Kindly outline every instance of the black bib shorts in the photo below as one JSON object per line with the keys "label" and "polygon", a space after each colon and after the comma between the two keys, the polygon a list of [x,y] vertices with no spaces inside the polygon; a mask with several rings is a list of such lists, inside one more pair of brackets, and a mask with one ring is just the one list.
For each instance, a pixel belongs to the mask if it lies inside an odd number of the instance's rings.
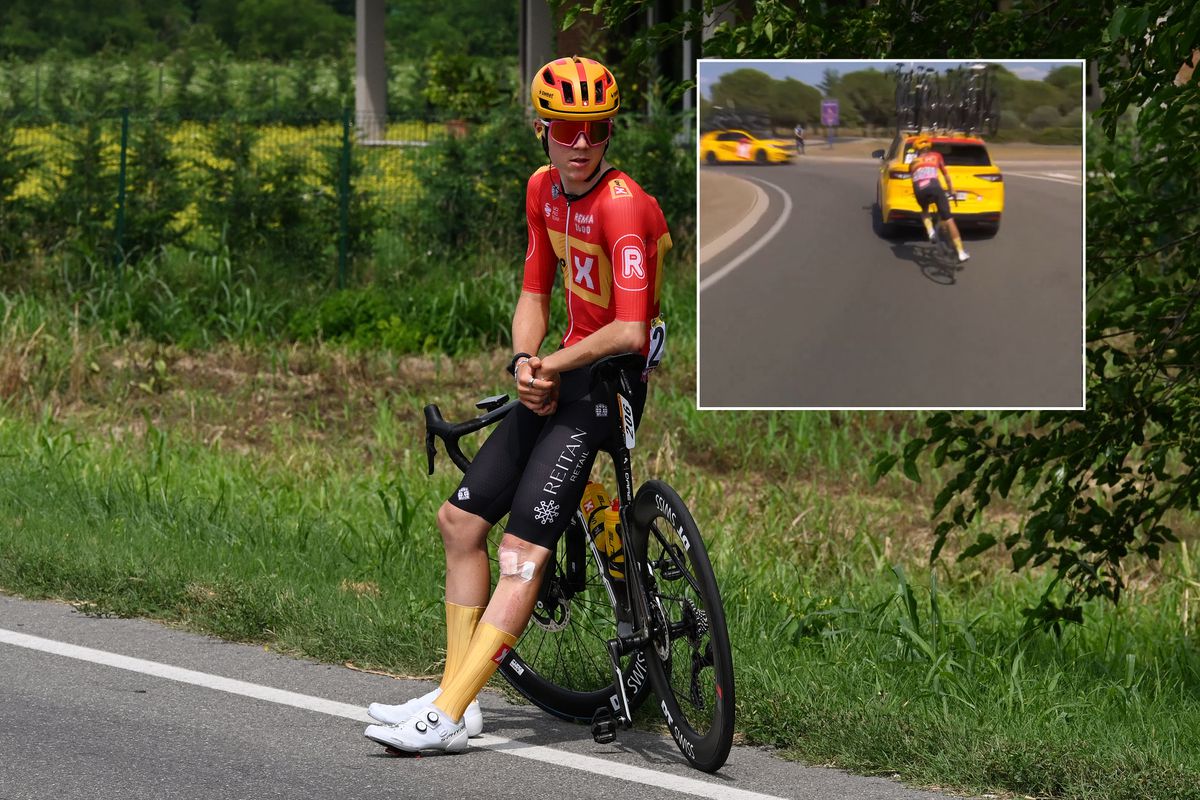
{"label": "black bib shorts", "polygon": [[948,199],[945,192],[935,179],[921,189],[914,186],[914,195],[919,206],[923,212],[931,205],[936,205],[940,221],[945,221],[951,218]]}
{"label": "black bib shorts", "polygon": [[[481,447],[449,502],[458,508],[481,517],[494,525],[511,510],[506,531],[525,541],[553,550],[578,508],[598,449],[605,445],[614,432],[620,413],[602,387],[595,392],[589,391],[589,366],[562,373],[558,409],[548,417],[539,416],[520,404],[502,420]],[[647,384],[638,372],[628,376],[635,397],[630,398],[637,427],[645,404]]]}

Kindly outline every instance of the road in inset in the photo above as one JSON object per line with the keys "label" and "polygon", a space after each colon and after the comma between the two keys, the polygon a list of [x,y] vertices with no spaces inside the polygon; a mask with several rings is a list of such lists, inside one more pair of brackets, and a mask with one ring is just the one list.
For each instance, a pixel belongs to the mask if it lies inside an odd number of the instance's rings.
{"label": "road in inset", "polygon": [[[760,184],[772,207],[744,237],[700,265],[698,394],[701,407],[1068,408],[1083,405],[1083,335],[1082,198],[1077,169],[1025,163],[1005,174],[1006,200],[1002,228],[994,238],[965,237],[971,259],[954,271],[940,267],[918,228],[892,240],[879,237],[873,227],[878,161],[835,161],[800,158],[796,164],[773,168],[713,168]],[[702,189],[700,208],[702,238],[706,215]],[[788,220],[780,227],[780,215],[790,205]]]}

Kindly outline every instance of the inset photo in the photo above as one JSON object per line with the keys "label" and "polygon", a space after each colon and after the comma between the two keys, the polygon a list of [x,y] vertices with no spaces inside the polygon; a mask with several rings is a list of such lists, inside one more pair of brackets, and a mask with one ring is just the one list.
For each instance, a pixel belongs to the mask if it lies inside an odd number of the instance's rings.
{"label": "inset photo", "polygon": [[1084,61],[865,61],[699,60],[698,217],[698,405],[702,408],[1020,408],[1077,409],[1084,408]]}

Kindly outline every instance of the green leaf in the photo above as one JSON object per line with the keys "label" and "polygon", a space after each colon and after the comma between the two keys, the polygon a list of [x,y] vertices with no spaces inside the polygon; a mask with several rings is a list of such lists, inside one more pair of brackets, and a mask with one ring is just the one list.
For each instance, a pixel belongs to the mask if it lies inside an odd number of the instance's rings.
{"label": "green leaf", "polygon": [[1119,38],[1123,33],[1123,28],[1125,20],[1129,13],[1129,9],[1125,5],[1117,8],[1113,14],[1108,27],[1106,33],[1110,41]]}
{"label": "green leaf", "polygon": [[1148,29],[1150,13],[1149,7],[1143,7],[1134,11],[1132,9],[1123,22],[1122,29],[1125,35],[1131,36],[1145,33]]}
{"label": "green leaf", "polygon": [[1012,551],[1012,555],[1013,571],[1016,572],[1023,568],[1034,554],[1034,549],[1032,545],[1031,546],[1017,549]]}
{"label": "green leaf", "polygon": [[885,452],[880,454],[873,465],[871,474],[873,483],[877,483],[881,477],[889,472],[900,458],[895,454]]}
{"label": "green leaf", "polygon": [[957,491],[955,486],[951,483],[943,487],[935,498],[932,510],[932,516],[935,517],[939,515],[948,503],[955,495]]}
{"label": "green leaf", "polygon": [[916,438],[906,443],[903,449],[903,456],[905,460],[914,460],[920,453],[926,444],[926,440],[922,438]]}
{"label": "green leaf", "polygon": [[976,556],[985,551],[992,548],[998,542],[993,535],[986,533],[981,533],[973,544],[964,550],[959,556],[957,560],[959,561]]}
{"label": "green leaf", "polygon": [[930,555],[930,563],[936,561],[940,553],[943,548],[947,537],[953,526],[951,522],[947,521],[943,521],[935,528],[935,542]]}
{"label": "green leaf", "polygon": [[921,477],[915,461],[907,459],[904,459],[902,466],[903,474],[912,481],[917,483],[921,483]]}

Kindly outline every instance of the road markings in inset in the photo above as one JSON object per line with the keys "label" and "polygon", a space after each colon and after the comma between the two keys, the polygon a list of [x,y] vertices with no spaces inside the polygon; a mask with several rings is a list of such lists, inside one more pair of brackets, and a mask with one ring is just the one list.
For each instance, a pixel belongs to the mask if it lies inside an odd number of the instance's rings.
{"label": "road markings in inset", "polygon": [[774,224],[763,236],[731,261],[719,270],[701,281],[698,288],[701,293],[709,288],[732,272],[764,246],[779,232],[789,219],[792,208],[792,201],[788,193],[780,187],[768,181],[755,178],[750,180],[764,184],[776,190],[783,199],[783,209],[778,220]]}
{"label": "road markings in inset", "polygon": [[[0,643],[120,669],[311,711],[367,723],[374,722],[361,706],[354,705],[173,666],[165,664],[43,638],[0,628]],[[781,800],[774,796],[664,773],[490,735],[484,735],[471,741],[471,746],[612,778],[705,798],[743,800]]]}
{"label": "road markings in inset", "polygon": [[1002,173],[1006,177],[1011,176],[1015,176],[1079,186],[1082,182],[1081,178],[1073,174],[1053,172],[1047,173],[1036,173],[1018,172],[1006,170]]}

